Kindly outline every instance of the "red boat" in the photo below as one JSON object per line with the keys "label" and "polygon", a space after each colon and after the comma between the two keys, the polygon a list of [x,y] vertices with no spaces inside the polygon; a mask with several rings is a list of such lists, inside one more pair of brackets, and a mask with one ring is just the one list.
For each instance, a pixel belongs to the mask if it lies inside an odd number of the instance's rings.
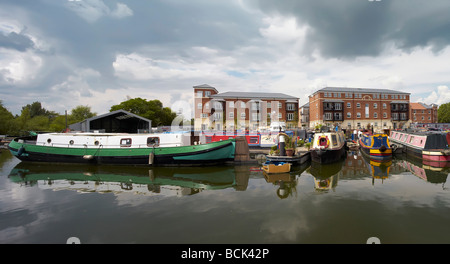
{"label": "red boat", "polygon": [[403,146],[407,154],[423,160],[424,163],[431,163],[437,167],[446,167],[450,166],[450,151],[449,147],[450,143],[450,133],[438,132],[432,131],[416,133],[415,132],[391,131],[389,139],[391,143]]}

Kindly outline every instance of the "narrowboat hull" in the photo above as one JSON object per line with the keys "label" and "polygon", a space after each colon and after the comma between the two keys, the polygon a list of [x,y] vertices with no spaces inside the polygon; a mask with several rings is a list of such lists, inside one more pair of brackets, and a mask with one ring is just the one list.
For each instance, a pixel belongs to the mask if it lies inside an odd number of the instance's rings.
{"label": "narrowboat hull", "polygon": [[313,144],[310,153],[312,162],[327,164],[337,162],[343,158],[346,153],[346,149],[345,136],[342,132],[325,132],[323,133],[317,133],[314,135]]}
{"label": "narrowboat hull", "polygon": [[396,144],[403,146],[407,155],[420,159],[425,163],[429,163],[436,167],[446,167],[450,165],[450,151],[449,147],[450,141],[450,133],[410,133],[406,132],[392,131],[390,137],[390,141]]}
{"label": "narrowboat hull", "polygon": [[345,148],[343,146],[342,148],[336,149],[315,149],[310,151],[311,159],[312,162],[327,164],[336,162],[340,161],[346,152]]}
{"label": "narrowboat hull", "polygon": [[386,162],[392,159],[392,149],[389,143],[388,136],[383,134],[383,135],[379,134],[373,135],[365,135],[363,134],[359,141],[361,152],[369,157],[370,159],[375,161]]}
{"label": "narrowboat hull", "polygon": [[13,155],[22,161],[41,162],[72,163],[101,164],[119,164],[142,165],[164,165],[168,166],[187,165],[214,165],[229,161],[234,159],[235,149],[235,138],[229,140],[199,145],[171,147],[155,147],[133,148],[91,148],[61,147],[43,146],[25,143],[21,143],[17,140],[13,140],[9,145],[9,149]]}

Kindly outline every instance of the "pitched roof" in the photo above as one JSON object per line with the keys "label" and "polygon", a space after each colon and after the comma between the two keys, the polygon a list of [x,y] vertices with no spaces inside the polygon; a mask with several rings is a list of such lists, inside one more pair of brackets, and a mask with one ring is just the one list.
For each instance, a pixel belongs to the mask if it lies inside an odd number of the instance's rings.
{"label": "pitched roof", "polygon": [[413,109],[426,109],[422,104],[418,103],[410,103],[410,108]]}
{"label": "pitched roof", "polygon": [[272,93],[252,92],[223,92],[225,93],[214,94],[216,95],[211,95],[212,98],[231,98],[252,99],[277,99],[294,100],[298,100],[299,98],[288,95],[281,93]]}
{"label": "pitched roof", "polygon": [[214,88],[215,90],[215,87],[213,87],[207,84],[201,84],[203,85],[197,85],[192,87],[195,88]]}
{"label": "pitched roof", "polygon": [[337,87],[326,87],[321,89],[320,89],[314,93],[314,94],[320,91],[333,92],[344,92],[363,93],[375,93],[394,94],[411,94],[404,92],[387,89],[367,88],[357,88]]}

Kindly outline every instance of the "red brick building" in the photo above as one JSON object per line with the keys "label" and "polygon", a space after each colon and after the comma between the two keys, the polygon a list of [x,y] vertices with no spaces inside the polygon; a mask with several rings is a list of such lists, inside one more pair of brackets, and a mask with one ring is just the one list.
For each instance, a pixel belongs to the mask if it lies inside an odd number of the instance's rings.
{"label": "red brick building", "polygon": [[339,126],[344,129],[351,128],[351,129],[366,128],[371,125],[375,129],[391,128],[389,129],[401,128],[409,125],[410,115],[410,93],[401,92],[392,90],[384,89],[352,88],[332,87],[326,87],[317,91],[309,96],[310,128],[318,125]]}
{"label": "red brick building", "polygon": [[298,126],[298,98],[280,93],[244,92],[229,92],[219,93],[216,88],[206,84],[202,85],[194,86],[194,106],[195,110],[194,119],[194,129],[197,130],[263,130],[268,128],[271,122],[285,122],[288,128]]}
{"label": "red brick building", "polygon": [[420,103],[411,103],[410,106],[410,113],[411,121],[414,123],[437,123],[438,121],[437,110],[438,108],[436,104],[427,105],[427,104],[422,103],[418,102]]}

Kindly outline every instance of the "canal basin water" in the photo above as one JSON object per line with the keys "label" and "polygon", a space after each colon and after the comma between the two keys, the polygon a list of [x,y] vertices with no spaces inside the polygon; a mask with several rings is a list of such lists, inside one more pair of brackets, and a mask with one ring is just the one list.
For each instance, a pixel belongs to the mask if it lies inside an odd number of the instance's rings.
{"label": "canal basin water", "polygon": [[391,164],[370,164],[358,151],[350,152],[342,162],[325,166],[307,163],[293,168],[290,174],[270,175],[264,174],[257,165],[246,165],[192,168],[159,168],[120,166],[97,166],[32,163],[23,163],[11,156],[7,150],[2,150],[0,158],[0,243],[65,243],[69,237],[76,237],[83,243],[102,243],[203,244],[208,243],[279,244],[342,243],[363,244],[371,237],[376,237],[383,243],[450,243],[450,220],[450,191],[447,184],[448,168],[429,168],[419,162],[401,158],[394,159]]}

